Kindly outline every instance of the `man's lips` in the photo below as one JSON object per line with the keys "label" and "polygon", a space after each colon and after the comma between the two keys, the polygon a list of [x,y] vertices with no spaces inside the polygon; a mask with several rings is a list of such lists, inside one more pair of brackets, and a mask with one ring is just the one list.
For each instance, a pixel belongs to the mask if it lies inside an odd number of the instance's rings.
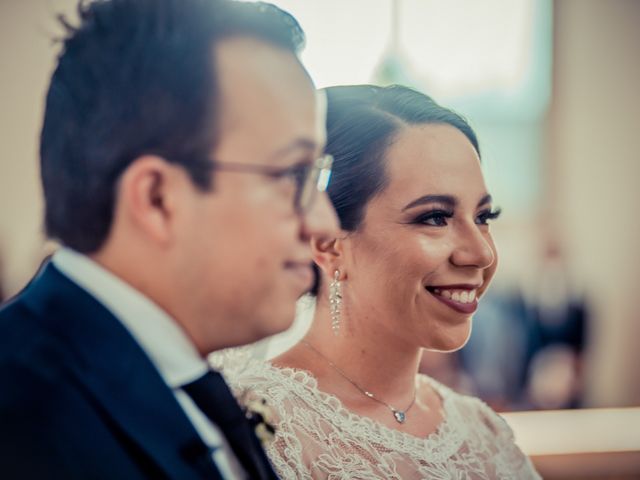
{"label": "man's lips", "polygon": [[462,284],[438,286],[428,286],[424,288],[438,300],[459,313],[472,314],[478,309],[478,290],[482,285]]}
{"label": "man's lips", "polygon": [[307,290],[311,287],[313,280],[313,274],[312,265],[310,261],[287,261],[284,266],[286,270],[292,273],[294,277],[298,280],[301,285],[301,290]]}

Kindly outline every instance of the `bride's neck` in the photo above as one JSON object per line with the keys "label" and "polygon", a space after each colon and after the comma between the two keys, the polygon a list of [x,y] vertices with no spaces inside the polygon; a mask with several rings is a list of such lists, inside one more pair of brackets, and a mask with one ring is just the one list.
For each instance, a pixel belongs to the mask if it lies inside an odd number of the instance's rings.
{"label": "bride's neck", "polygon": [[[357,317],[353,311],[348,319],[344,318],[337,336],[332,333],[330,316],[327,308],[319,302],[312,325],[304,341],[311,345],[318,362],[327,364],[331,369],[336,370],[335,366],[352,381],[379,397],[386,398],[390,401],[405,401],[408,393],[413,391],[421,356],[421,348],[414,344],[409,344],[393,333],[373,326],[367,327],[367,319]],[[375,322],[379,325],[383,324],[390,325],[390,322]],[[330,361],[335,367],[330,366]]]}

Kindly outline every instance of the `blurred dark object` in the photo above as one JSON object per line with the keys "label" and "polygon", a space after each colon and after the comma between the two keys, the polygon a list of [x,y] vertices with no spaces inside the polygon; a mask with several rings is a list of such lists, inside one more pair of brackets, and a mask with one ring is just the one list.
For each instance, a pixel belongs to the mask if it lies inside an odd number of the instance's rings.
{"label": "blurred dark object", "polygon": [[577,294],[567,272],[561,250],[557,243],[550,241],[547,246],[532,299],[531,311],[533,316],[533,329],[530,333],[529,345],[528,376],[526,399],[529,407],[545,409],[574,408],[581,406],[582,389],[582,363],[587,325],[587,310],[586,303],[582,295]]}

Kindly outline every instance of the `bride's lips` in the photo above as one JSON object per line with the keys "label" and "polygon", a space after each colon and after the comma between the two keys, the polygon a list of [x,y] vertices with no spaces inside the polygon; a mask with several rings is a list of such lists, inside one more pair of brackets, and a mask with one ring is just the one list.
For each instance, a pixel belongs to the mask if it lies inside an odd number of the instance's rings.
{"label": "bride's lips", "polygon": [[457,312],[465,314],[472,314],[478,309],[478,290],[481,285],[457,284],[458,285],[429,286],[425,287],[428,293],[444,304]]}

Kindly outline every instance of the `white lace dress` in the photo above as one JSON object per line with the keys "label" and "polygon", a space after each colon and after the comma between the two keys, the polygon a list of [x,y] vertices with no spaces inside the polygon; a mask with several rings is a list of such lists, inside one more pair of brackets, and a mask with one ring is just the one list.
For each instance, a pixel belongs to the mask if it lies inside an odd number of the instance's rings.
{"label": "white lace dress", "polygon": [[392,429],[370,419],[353,413],[346,409],[338,398],[319,390],[315,378],[307,371],[277,368],[265,362],[226,356],[213,359],[214,367],[220,369],[238,398],[255,397],[265,399],[275,411],[276,436],[265,447],[275,469],[282,479],[328,479],[332,480],[377,479],[436,479],[440,480],[513,479],[540,479],[529,460],[514,443],[513,433],[504,420],[479,399],[458,394],[447,387],[424,375],[419,376],[419,382],[428,382],[443,398],[444,419],[436,431],[424,439]]}

